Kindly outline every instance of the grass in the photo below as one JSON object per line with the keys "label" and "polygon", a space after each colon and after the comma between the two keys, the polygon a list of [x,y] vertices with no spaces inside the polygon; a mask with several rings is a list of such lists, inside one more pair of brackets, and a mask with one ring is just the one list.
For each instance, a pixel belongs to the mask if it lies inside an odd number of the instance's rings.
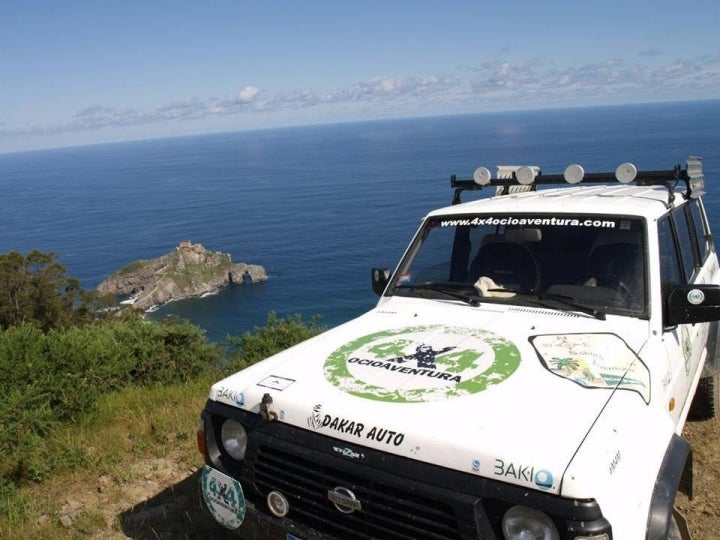
{"label": "grass", "polygon": [[180,288],[184,288],[196,283],[205,283],[213,281],[227,281],[227,275],[231,267],[231,263],[228,257],[224,257],[225,260],[217,263],[217,266],[209,266],[205,263],[201,264],[186,264],[182,270],[174,270],[166,272],[166,278],[170,277]]}
{"label": "grass", "polygon": [[[224,376],[320,332],[313,319],[306,324],[299,315],[281,319],[271,312],[266,327],[227,340],[230,349],[212,350],[197,341],[203,337],[185,328],[177,332],[160,332],[155,335],[170,352],[162,347],[155,359],[156,348],[145,344],[138,366],[148,371],[135,380],[142,381],[111,392],[115,385],[85,387],[67,390],[69,396],[92,398],[92,405],[73,415],[65,415],[45,429],[33,431],[12,449],[4,475],[0,477],[0,538],[64,539],[87,538],[155,538],[202,539],[207,537],[207,530],[217,528],[216,522],[200,509],[198,488],[202,458],[196,448],[196,432],[210,386]],[[144,324],[129,327],[130,333],[148,329]],[[18,409],[31,417],[35,411]],[[20,423],[17,429],[28,429]]]}
{"label": "grass", "polygon": [[57,455],[60,463],[55,472],[43,482],[16,488],[0,485],[0,538],[40,538],[65,539],[84,538],[95,533],[97,538],[105,538],[103,531],[114,531],[120,536],[117,509],[126,511],[133,493],[142,502],[148,495],[139,493],[135,484],[150,486],[159,477],[167,477],[168,469],[190,472],[201,465],[201,458],[195,445],[195,436],[199,417],[212,381],[207,375],[187,383],[147,388],[129,387],[101,398],[97,415],[81,425],[68,426],[54,435],[49,445]]}
{"label": "grass", "polygon": [[129,274],[137,271],[141,269],[145,266],[146,262],[147,261],[139,260],[130,263],[116,272],[116,276],[121,276]]}

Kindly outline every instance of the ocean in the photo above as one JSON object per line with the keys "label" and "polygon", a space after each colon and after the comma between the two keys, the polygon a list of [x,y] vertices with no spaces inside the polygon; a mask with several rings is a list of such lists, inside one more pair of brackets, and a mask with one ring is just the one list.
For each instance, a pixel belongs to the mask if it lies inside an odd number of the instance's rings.
{"label": "ocean", "polygon": [[622,162],[631,161],[640,169],[669,169],[691,155],[703,157],[707,191],[705,201],[714,230],[720,227],[720,101],[706,101],[571,109],[473,114],[260,130],[4,154],[0,154],[0,252],[38,250],[57,253],[60,262],[89,290],[114,271],[137,259],[155,258],[172,250],[181,240],[201,243],[209,249],[231,253],[234,261],[264,265],[270,277],[266,283],[230,286],[213,296],[169,303],[150,315],[154,320],[175,314],[203,327],[213,342],[263,325],[270,310],[281,316],[297,313],[320,316],[319,324],[332,327],[366,311],[377,302],[370,285],[370,267],[395,265],[426,211],[451,203],[450,174],[469,179],[477,166],[538,164],[544,173],[561,173],[569,163],[581,163],[587,172],[612,171]]}

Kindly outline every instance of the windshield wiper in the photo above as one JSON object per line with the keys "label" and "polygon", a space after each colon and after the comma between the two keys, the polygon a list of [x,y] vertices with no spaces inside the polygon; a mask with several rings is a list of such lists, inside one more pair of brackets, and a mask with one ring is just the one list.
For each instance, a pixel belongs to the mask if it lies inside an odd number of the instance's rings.
{"label": "windshield wiper", "polygon": [[590,315],[600,320],[606,320],[606,313],[590,306],[578,303],[575,298],[565,295],[550,293],[545,293],[543,294],[539,294],[537,299],[539,304],[543,305],[543,300],[549,300]]}
{"label": "windshield wiper", "polygon": [[431,283],[407,284],[402,284],[396,285],[395,289],[420,290],[425,290],[439,293],[454,299],[460,300],[470,305],[475,306],[479,305],[480,301],[477,295],[462,291],[437,283],[429,282]]}
{"label": "windshield wiper", "polygon": [[530,303],[551,308],[554,306],[548,304],[547,300],[557,303],[572,309],[592,316],[600,320],[606,320],[606,314],[598,309],[583,304],[577,303],[576,299],[570,296],[551,293],[539,293],[535,291],[528,290],[497,288],[487,290],[490,292],[501,292],[512,293],[527,296],[537,296],[537,299],[525,299]]}

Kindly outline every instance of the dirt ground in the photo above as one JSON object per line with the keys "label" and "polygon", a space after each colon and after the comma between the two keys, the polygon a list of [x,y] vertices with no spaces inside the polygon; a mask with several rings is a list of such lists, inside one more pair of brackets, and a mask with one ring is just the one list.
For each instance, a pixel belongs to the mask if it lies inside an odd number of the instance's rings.
{"label": "dirt ground", "polygon": [[694,470],[693,479],[693,498],[690,502],[684,495],[679,495],[676,505],[682,512],[688,521],[693,540],[711,540],[720,538],[720,419],[716,418],[712,420],[701,422],[689,422],[685,425],[684,435],[692,445]]}
{"label": "dirt ground", "polygon": [[[202,511],[198,486],[201,463],[199,454],[197,467],[180,466],[171,453],[165,457],[143,461],[141,473],[136,471],[136,482],[116,484],[107,478],[101,477],[83,493],[75,493],[65,501],[59,520],[69,532],[82,528],[82,513],[91,508],[100,513],[107,526],[104,530],[84,531],[83,537],[95,539],[178,540],[191,540],[237,538],[230,535]],[[694,496],[691,501],[681,495],[678,500],[678,506],[688,520],[694,540],[710,540],[720,537],[720,419],[687,424],[684,434],[692,444],[694,456]]]}

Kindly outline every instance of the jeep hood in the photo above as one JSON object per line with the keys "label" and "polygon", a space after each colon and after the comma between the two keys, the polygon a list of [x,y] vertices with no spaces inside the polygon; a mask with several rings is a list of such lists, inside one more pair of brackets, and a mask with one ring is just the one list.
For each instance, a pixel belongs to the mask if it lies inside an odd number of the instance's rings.
{"label": "jeep hood", "polygon": [[[264,394],[270,394],[277,420],[344,441],[343,448],[351,455],[368,447],[445,467],[558,494],[564,472],[607,402],[618,392],[629,393],[638,407],[647,406],[650,389],[649,372],[634,352],[642,347],[648,332],[647,321],[610,316],[604,321],[580,314],[505,305],[462,306],[449,302],[394,298],[366,314],[214,384],[208,398],[257,413]],[[639,336],[634,342],[621,336]]]}

